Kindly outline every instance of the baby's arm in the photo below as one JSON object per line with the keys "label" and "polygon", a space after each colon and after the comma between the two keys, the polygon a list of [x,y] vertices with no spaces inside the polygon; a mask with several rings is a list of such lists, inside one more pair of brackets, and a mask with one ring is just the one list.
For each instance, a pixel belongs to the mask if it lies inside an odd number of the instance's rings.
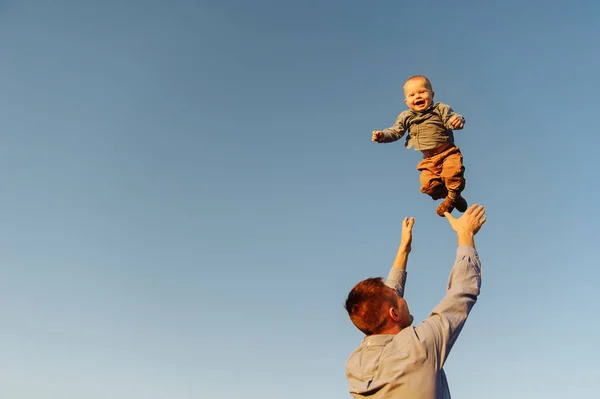
{"label": "baby's arm", "polygon": [[439,109],[441,113],[442,120],[446,128],[453,130],[458,130],[463,128],[466,122],[464,117],[454,112],[452,108],[448,104],[439,103]]}
{"label": "baby's arm", "polygon": [[377,130],[373,131],[372,141],[382,143],[387,143],[396,141],[403,137],[407,129],[406,124],[406,119],[409,114],[404,110],[397,118],[393,126],[380,131]]}

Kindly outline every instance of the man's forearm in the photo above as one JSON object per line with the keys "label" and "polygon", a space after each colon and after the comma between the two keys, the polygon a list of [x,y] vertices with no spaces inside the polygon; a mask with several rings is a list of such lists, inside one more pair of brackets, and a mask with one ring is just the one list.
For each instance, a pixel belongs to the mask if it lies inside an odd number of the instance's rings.
{"label": "man's forearm", "polygon": [[395,258],[392,267],[395,268],[399,268],[406,271],[408,256],[410,252],[410,248],[403,244],[400,244]]}
{"label": "man's forearm", "polygon": [[439,367],[442,367],[453,345],[461,331],[467,318],[479,295],[481,286],[481,264],[477,253],[473,247],[467,245],[457,247],[457,254],[454,266],[450,274],[446,295],[442,300],[433,310],[429,317],[416,327],[417,333],[422,341],[430,341],[435,343]]}
{"label": "man's forearm", "polygon": [[410,245],[405,244],[401,243],[399,247],[394,261],[387,278],[386,283],[389,287],[395,289],[398,294],[401,298],[404,297],[404,293],[407,274],[406,271],[408,256],[410,252]]}

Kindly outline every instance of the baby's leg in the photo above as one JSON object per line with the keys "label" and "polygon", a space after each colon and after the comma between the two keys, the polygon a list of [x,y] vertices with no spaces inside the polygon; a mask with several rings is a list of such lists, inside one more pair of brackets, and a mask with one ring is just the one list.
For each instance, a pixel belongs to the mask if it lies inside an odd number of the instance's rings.
{"label": "baby's leg", "polygon": [[463,158],[459,149],[455,148],[446,155],[443,160],[441,175],[448,191],[448,195],[447,202],[461,212],[465,212],[468,206],[467,201],[461,196],[461,192],[464,190],[466,183],[464,176],[465,169],[463,163]]}
{"label": "baby's leg", "polygon": [[455,149],[445,156],[442,162],[442,167],[440,173],[442,179],[449,193],[453,193],[459,195],[464,190],[466,182],[464,176],[465,169],[463,163],[463,158],[459,149],[456,146]]}
{"label": "baby's leg", "polygon": [[421,192],[430,196],[433,200],[437,200],[446,197],[448,192],[441,175],[442,167],[442,162],[435,162],[435,157],[433,158],[425,158],[417,165],[417,169],[421,172],[420,176]]}

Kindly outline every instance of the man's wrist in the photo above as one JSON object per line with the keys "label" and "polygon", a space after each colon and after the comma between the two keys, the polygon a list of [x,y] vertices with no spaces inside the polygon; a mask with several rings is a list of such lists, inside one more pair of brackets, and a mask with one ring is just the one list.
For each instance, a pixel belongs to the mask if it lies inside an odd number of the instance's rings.
{"label": "man's wrist", "polygon": [[471,231],[458,231],[457,234],[458,242],[458,246],[464,245],[468,245],[469,246],[474,247],[474,238],[475,234]]}

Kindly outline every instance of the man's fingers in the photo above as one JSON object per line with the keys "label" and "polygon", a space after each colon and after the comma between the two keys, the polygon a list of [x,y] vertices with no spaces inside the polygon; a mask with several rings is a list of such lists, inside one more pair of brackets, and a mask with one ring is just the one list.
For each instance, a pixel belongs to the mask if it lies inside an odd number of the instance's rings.
{"label": "man's fingers", "polygon": [[471,213],[475,213],[480,211],[482,207],[482,206],[478,204],[474,204],[468,209],[471,210]]}
{"label": "man's fingers", "polygon": [[474,204],[470,206],[465,213],[465,214],[469,214],[473,213],[476,208],[480,206],[478,204]]}
{"label": "man's fingers", "polygon": [[484,217],[485,212],[485,208],[482,206],[480,206],[476,211],[476,215],[477,219],[480,219],[483,215]]}
{"label": "man's fingers", "polygon": [[472,214],[475,219],[478,220],[482,218],[485,214],[485,209],[483,206],[479,205],[478,206],[477,208],[473,210]]}

